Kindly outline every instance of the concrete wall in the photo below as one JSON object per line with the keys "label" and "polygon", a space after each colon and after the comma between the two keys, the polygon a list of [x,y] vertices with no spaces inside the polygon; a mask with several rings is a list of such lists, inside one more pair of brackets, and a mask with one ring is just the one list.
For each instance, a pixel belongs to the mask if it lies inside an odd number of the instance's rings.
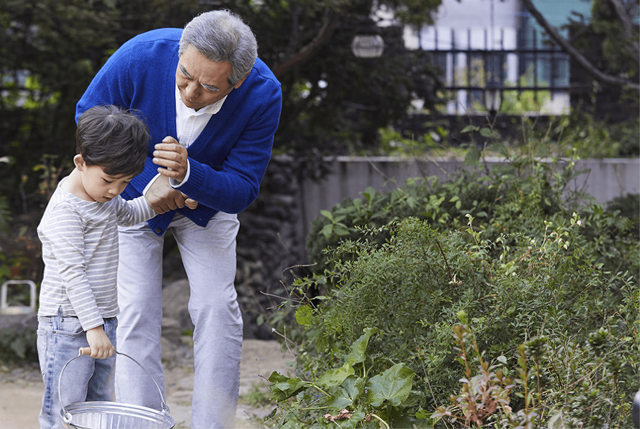
{"label": "concrete wall", "polygon": [[[369,186],[381,192],[390,191],[404,185],[407,178],[436,176],[445,181],[459,170],[465,167],[463,160],[454,158],[431,158],[404,160],[392,157],[337,157],[333,159],[327,159],[331,173],[319,181],[305,180],[300,187],[304,225],[300,226],[302,234],[306,235],[313,220],[320,215],[320,210],[328,210],[333,206],[347,198],[362,198],[362,192]],[[569,187],[573,190],[580,190],[593,196],[597,202],[602,204],[612,200],[616,197],[640,193],[640,159],[590,159],[577,162],[576,170],[589,170],[570,182]],[[493,165],[504,161],[498,158],[487,158],[487,164]]]}

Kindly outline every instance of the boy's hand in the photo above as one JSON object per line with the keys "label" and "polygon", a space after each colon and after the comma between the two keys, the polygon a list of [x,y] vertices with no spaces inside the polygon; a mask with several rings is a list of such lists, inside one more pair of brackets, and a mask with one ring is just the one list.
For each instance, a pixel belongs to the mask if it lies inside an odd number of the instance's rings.
{"label": "boy's hand", "polygon": [[86,337],[91,349],[90,357],[92,358],[105,359],[111,357],[114,353],[115,350],[109,339],[101,326],[96,327],[86,331]]}
{"label": "boy's hand", "polygon": [[150,205],[156,213],[162,214],[171,210],[184,207],[185,205],[185,198],[181,192],[173,189],[169,183],[169,179],[163,176],[156,179],[145,194],[145,197]]}

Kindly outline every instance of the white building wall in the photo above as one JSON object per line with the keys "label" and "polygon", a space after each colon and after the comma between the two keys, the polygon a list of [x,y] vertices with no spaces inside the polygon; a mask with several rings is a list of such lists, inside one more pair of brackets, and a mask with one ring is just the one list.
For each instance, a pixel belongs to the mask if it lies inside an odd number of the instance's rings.
{"label": "white building wall", "polygon": [[[443,0],[434,18],[435,26],[424,26],[419,29],[406,27],[404,31],[405,46],[409,49],[422,49],[431,51],[457,49],[470,50],[511,50],[516,49],[521,6],[519,0]],[[457,54],[455,60],[455,70],[453,55],[447,55],[445,77],[447,86],[454,84],[457,75],[459,86],[464,86],[465,82],[459,82],[460,76],[465,76],[467,65],[467,54]],[[466,91],[458,91],[457,97],[447,105],[447,114],[466,114],[472,107],[468,105]],[[568,94],[556,92],[552,101],[543,108],[544,113],[565,113],[568,108]],[[505,76],[507,81],[514,83],[518,81],[518,58],[516,54],[507,54]]]}

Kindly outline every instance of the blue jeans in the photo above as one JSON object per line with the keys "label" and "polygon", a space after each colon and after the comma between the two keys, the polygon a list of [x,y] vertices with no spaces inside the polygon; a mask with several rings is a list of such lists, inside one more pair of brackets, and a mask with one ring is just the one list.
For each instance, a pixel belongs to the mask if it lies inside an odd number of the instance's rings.
{"label": "blue jeans", "polygon": [[[86,338],[86,334],[76,317],[65,316],[59,315],[38,318],[37,343],[39,361],[45,389],[39,419],[41,429],[54,429],[63,428],[62,413],[62,407],[59,397],[58,386],[60,375],[64,365],[79,354],[79,348],[89,346]],[[67,366],[64,371],[60,387],[62,402],[65,406],[75,402],[98,401],[114,401],[114,367],[116,354],[107,359],[94,359],[84,356],[75,360]],[[103,327],[113,346],[116,347],[116,336],[117,318],[107,318]]]}

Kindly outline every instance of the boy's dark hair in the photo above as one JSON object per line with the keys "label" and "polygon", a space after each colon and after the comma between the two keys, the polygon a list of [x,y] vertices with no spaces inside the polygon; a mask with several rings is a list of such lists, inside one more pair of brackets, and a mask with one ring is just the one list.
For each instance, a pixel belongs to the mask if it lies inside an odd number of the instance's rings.
{"label": "boy's dark hair", "polygon": [[98,165],[103,167],[105,173],[112,176],[135,176],[143,171],[148,151],[148,143],[150,139],[150,134],[148,128],[143,120],[131,111],[125,110],[113,105],[95,106],[82,113],[78,121],[76,136],[76,150],[83,158],[87,165]]}

